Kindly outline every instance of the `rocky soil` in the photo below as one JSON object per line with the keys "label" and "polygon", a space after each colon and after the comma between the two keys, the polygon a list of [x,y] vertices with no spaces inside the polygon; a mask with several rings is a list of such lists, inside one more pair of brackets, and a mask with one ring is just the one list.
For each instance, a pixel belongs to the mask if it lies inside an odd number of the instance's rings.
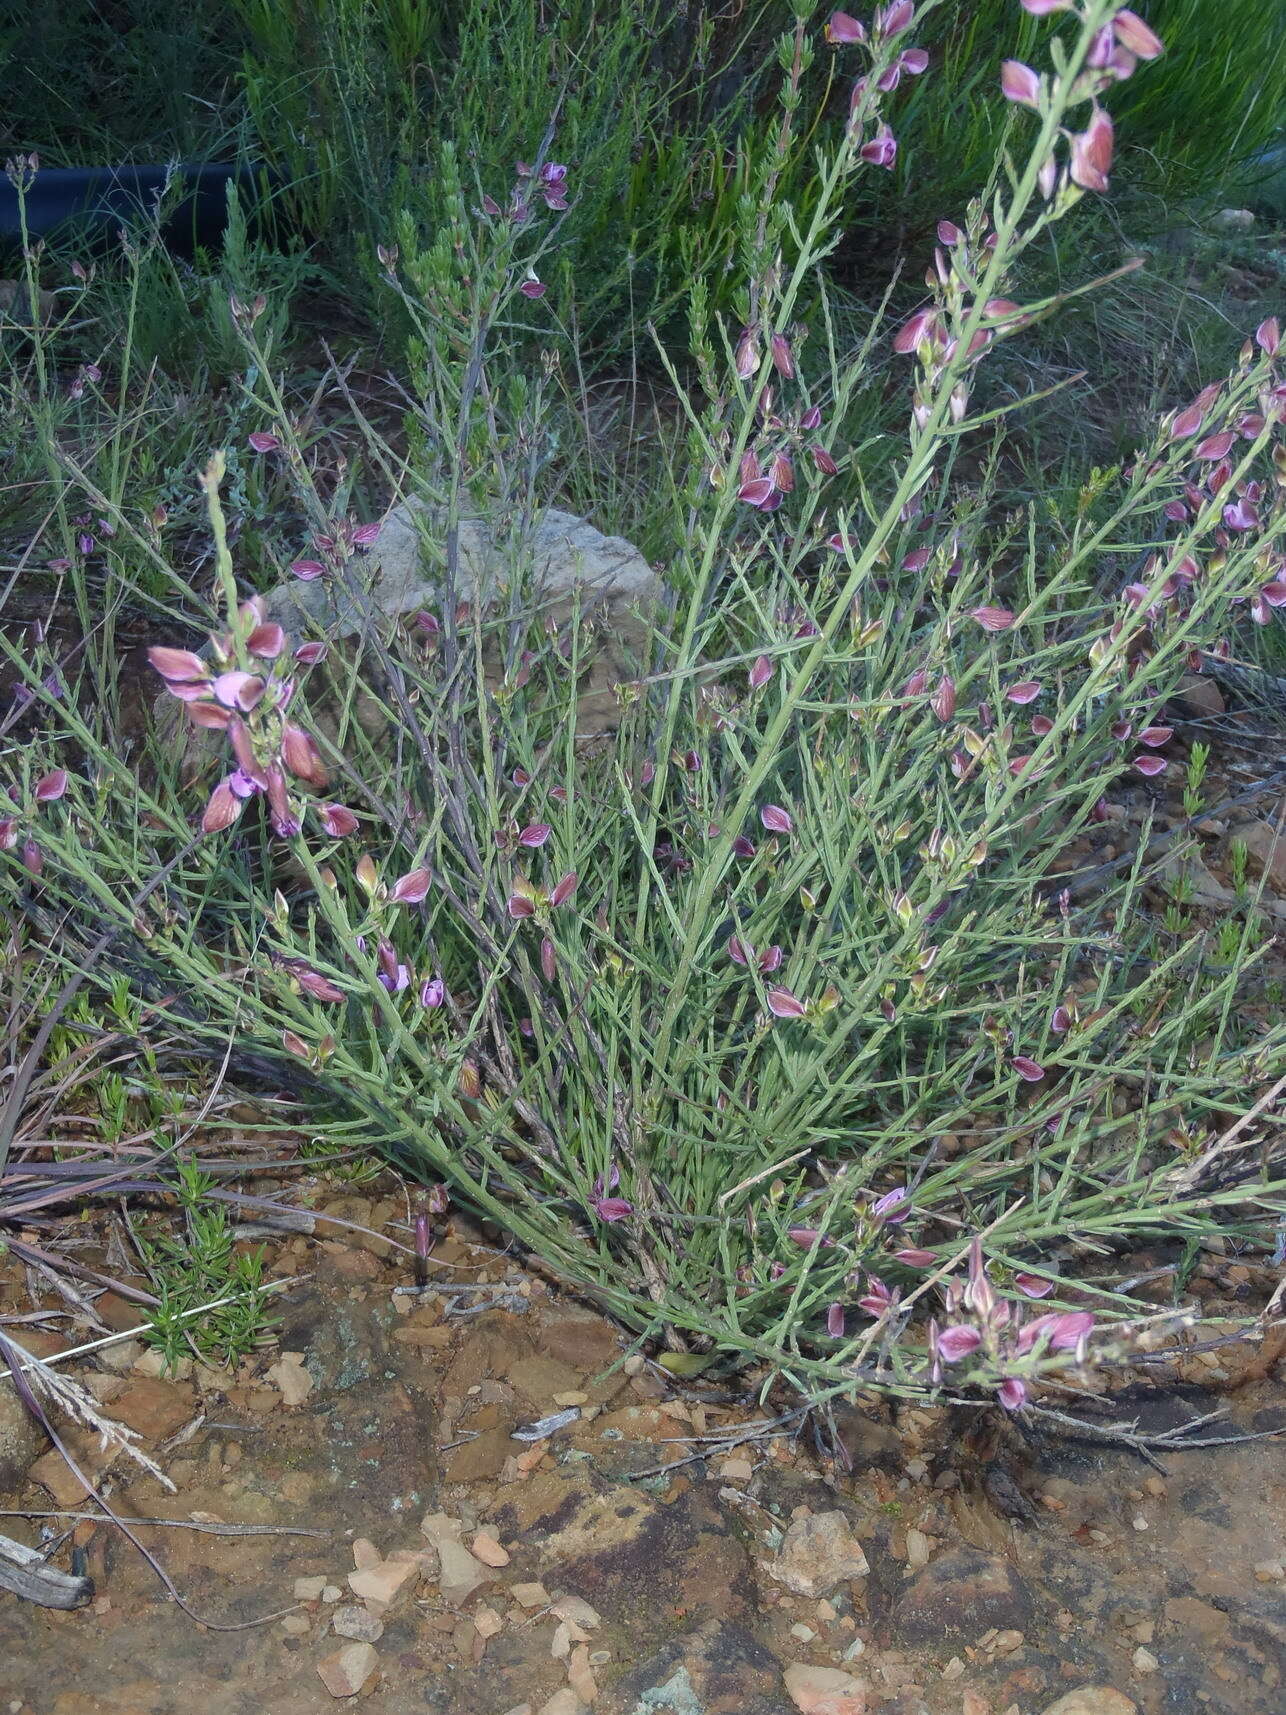
{"label": "rocky soil", "polygon": [[[0,1391],[0,1481],[9,1487],[2,1532],[31,1545],[58,1542],[95,1581],[93,1602],[74,1613],[42,1609],[0,1592],[0,1711],[21,1715],[308,1715],[348,1703],[385,1715],[915,1715],[1255,1715],[1281,1709],[1286,1658],[1286,1440],[1165,1453],[1163,1473],[1121,1448],[1016,1434],[990,1417],[856,1405],[836,1412],[834,1436],[722,1388],[679,1385],[627,1348],[617,1330],[457,1222],[434,1251],[430,1290],[409,1290],[405,1255],[380,1238],[318,1220],[314,1234],[274,1241],[269,1272],[285,1282],[275,1342],[233,1374],[184,1361],[175,1377],[134,1337],[68,1364],[114,1418],[134,1428],[175,1491],[73,1434],[76,1458],[167,1571],[197,1621],[177,1607],[122,1532],[102,1518],[56,1450],[42,1451]],[[1156,1431],[1227,1405],[1219,1436],[1286,1427],[1280,1344],[1270,1334],[1160,1367],[1118,1410]],[[405,1238],[403,1212],[393,1197],[342,1195],[322,1180],[312,1187],[318,1209]],[[1209,1309],[1244,1313],[1256,1270],[1208,1255],[1193,1282]],[[46,1315],[6,1329],[47,1355],[82,1337],[60,1299],[37,1297]],[[0,1319],[33,1313],[26,1282],[11,1268],[0,1291]],[[135,1324],[131,1306],[111,1293],[96,1300],[100,1319],[124,1333]]]}

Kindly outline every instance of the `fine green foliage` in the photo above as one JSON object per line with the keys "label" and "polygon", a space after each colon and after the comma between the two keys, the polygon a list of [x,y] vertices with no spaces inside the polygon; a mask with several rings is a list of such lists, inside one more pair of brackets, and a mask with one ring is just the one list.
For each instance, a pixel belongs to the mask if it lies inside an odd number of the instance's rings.
{"label": "fine green foliage", "polygon": [[[1070,1363],[1098,1317],[1104,1358],[1126,1354],[1152,1312],[1118,1288],[1113,1254],[1138,1240],[1230,1231],[1257,1242],[1286,1205],[1280,1149],[1223,1137],[1226,1120],[1282,1071],[1286,1031],[1256,1006],[1264,936],[1254,908],[1214,949],[1186,901],[1153,918],[1146,856],[1076,887],[1068,858],[1114,796],[1165,771],[1164,703],[1192,655],[1224,634],[1237,603],[1267,604],[1286,537],[1278,324],[1267,319],[1195,401],[1175,400],[1124,460],[1017,506],[1000,500],[1015,401],[995,403],[982,378],[1057,302],[1015,298],[1021,266],[1111,164],[1097,105],[1117,92],[1085,62],[1113,0],[1090,0],[1013,129],[994,195],[960,210],[923,308],[896,330],[876,315],[856,341],[840,332],[823,274],[863,176],[888,158],[880,80],[913,39],[889,28],[852,58],[869,77],[843,137],[818,153],[812,197],[800,207],[782,193],[817,45],[802,21],[778,46],[784,93],[765,169],[739,210],[731,323],[721,280],[689,282],[690,385],[661,345],[685,425],[658,458],[647,529],[670,594],[619,693],[619,730],[578,739],[578,682],[597,641],[589,608],[557,621],[529,585],[528,533],[557,460],[569,464],[560,348],[531,365],[563,230],[555,203],[520,223],[476,207],[462,159],[442,151],[432,243],[408,214],[378,268],[408,332],[407,432],[389,435],[330,374],[353,417],[368,483],[425,502],[425,552],[443,597],[404,626],[369,617],[358,652],[327,635],[285,637],[246,596],[266,581],[221,452],[203,470],[215,668],[174,646],[152,654],[159,675],[204,722],[219,763],[181,756],[163,719],[141,767],[116,746],[89,676],[54,689],[48,639],[0,640],[31,699],[33,738],[15,758],[1,849],[34,920],[60,928],[50,954],[73,966],[108,925],[114,965],[201,1049],[273,1066],[338,1116],[331,1141],[381,1152],[452,1189],[685,1365],[706,1356],[766,1366],[817,1397],[865,1384],[922,1397],[944,1377],[1019,1407],[1029,1377]],[[259,459],[288,496],[301,572],[360,605],[377,536],[352,465],[308,437],[273,365],[271,305],[234,311]],[[127,460],[112,496],[96,488],[118,555],[178,595],[186,573],[130,503]],[[457,525],[484,510],[507,554],[498,612],[463,604]],[[75,516],[83,479],[44,440],[51,507]],[[1050,1293],[1050,1320],[1022,1321],[1020,1296]],[[876,381],[898,404],[895,426],[869,409]],[[528,187],[562,183],[537,155]],[[38,426],[53,411],[34,360]]]}

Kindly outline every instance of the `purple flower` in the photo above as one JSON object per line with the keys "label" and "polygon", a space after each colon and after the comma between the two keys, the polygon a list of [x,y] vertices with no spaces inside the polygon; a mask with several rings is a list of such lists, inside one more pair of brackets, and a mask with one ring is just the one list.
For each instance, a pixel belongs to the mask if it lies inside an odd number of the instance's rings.
{"label": "purple flower", "polygon": [[790,989],[779,986],[770,988],[767,992],[766,999],[769,1010],[774,1016],[783,1019],[796,1019],[806,1016],[806,1005],[796,997]]}
{"label": "purple flower", "polygon": [[634,1207],[627,1199],[610,1195],[620,1184],[619,1168],[613,1165],[608,1174],[596,1176],[589,1207],[600,1219],[610,1224],[621,1220],[634,1213]]}
{"label": "purple flower", "polygon": [[1048,1296],[1054,1289],[1054,1281],[1028,1273],[1017,1273],[1014,1277],[1014,1285],[1029,1298],[1038,1299]]}
{"label": "purple flower", "polygon": [[909,1196],[905,1187],[898,1187],[880,1196],[871,1207],[870,1212],[872,1218],[891,1226],[900,1224],[906,1220],[911,1211]]}
{"label": "purple flower", "polygon": [[248,443],[253,450],[261,454],[265,454],[279,449],[282,443],[276,435],[270,432],[262,431],[255,431],[248,436]]}
{"label": "purple flower", "polygon": [[956,1324],[945,1327],[937,1334],[936,1349],[943,1362],[953,1364],[963,1360],[978,1350],[982,1343],[982,1336],[977,1329],[966,1324]]}
{"label": "purple flower", "polygon": [[1005,1378],[998,1391],[999,1402],[1009,1411],[1017,1411],[1023,1407],[1027,1399],[1027,1385],[1021,1378]]}
{"label": "purple flower", "polygon": [[768,804],[762,807],[760,814],[761,823],[767,831],[783,834],[790,834],[793,830],[793,821],[787,809],[775,804]]}
{"label": "purple flower", "polygon": [[420,1004],[424,1009],[434,1009],[439,1007],[445,1002],[445,986],[443,980],[439,977],[427,979],[422,983],[419,996]]}

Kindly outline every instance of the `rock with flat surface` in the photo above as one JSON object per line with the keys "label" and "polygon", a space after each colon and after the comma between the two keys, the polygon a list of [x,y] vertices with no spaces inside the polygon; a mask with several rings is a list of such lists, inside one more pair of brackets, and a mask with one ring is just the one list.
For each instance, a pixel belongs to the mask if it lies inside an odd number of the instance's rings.
{"label": "rock with flat surface", "polygon": [[1047,1707],[1042,1715],[1137,1715],[1138,1706],[1132,1699],[1110,1686],[1086,1685],[1068,1692]]}
{"label": "rock with flat surface", "polygon": [[358,1694],[377,1667],[378,1657],[370,1642],[360,1641],[350,1644],[323,1658],[317,1665],[317,1672],[328,1692],[335,1698],[347,1698]]}
{"label": "rock with flat surface", "polygon": [[956,1549],[943,1554],[926,1566],[900,1597],[891,1616],[898,1642],[931,1645],[963,1637],[970,1642],[987,1629],[1028,1631],[1034,1615],[1033,1599],[1027,1585],[1006,1559],[973,1549]]}
{"label": "rock with flat surface", "polygon": [[[664,594],[662,581],[638,550],[623,537],[605,535],[587,520],[551,507],[537,516],[526,535],[510,534],[477,517],[460,521],[457,600],[498,611],[520,589],[524,607],[556,627],[564,627],[577,610],[598,620],[598,640],[584,674],[578,705],[578,728],[585,732],[614,730],[620,719],[614,684],[638,676],[635,658],[648,642],[647,616]],[[437,511],[413,499],[391,509],[369,554],[355,561],[351,591],[323,577],[307,582],[292,578],[267,594],[268,613],[294,635],[320,628],[342,639],[360,635],[372,619],[378,624],[426,610],[441,619],[445,573],[445,532]],[[499,662],[494,656],[486,661],[489,683],[499,681]],[[369,731],[370,709],[358,713]]]}
{"label": "rock with flat surface", "polygon": [[866,1557],[846,1515],[839,1509],[807,1515],[793,1521],[787,1530],[777,1557],[767,1568],[770,1577],[795,1594],[815,1599],[827,1598],[842,1582],[866,1576],[870,1570]]}
{"label": "rock with flat surface", "polygon": [[786,1665],[784,1676],[787,1689],[800,1715],[867,1715],[867,1683],[842,1670],[802,1663]]}

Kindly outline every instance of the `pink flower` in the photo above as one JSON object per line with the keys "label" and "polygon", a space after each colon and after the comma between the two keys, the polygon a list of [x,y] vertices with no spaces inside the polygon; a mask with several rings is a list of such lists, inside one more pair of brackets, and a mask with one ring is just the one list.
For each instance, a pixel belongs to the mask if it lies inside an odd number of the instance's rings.
{"label": "pink flower", "polygon": [[543,975],[548,982],[554,982],[557,970],[557,960],[554,942],[547,936],[542,938],[540,949],[540,962]]}
{"label": "pink flower", "polygon": [[285,633],[281,625],[274,622],[268,622],[256,626],[246,639],[246,646],[249,652],[263,659],[274,659],[281,654],[285,646]]}
{"label": "pink flower", "polygon": [[318,813],[326,832],[332,837],[341,838],[350,835],[356,831],[359,825],[357,817],[345,806],[338,804],[326,804],[319,807]]}
{"label": "pink flower", "polygon": [[519,292],[528,299],[535,300],[541,298],[547,292],[547,286],[539,280],[532,274],[519,285]]}
{"label": "pink flower", "polygon": [[844,12],[837,10],[832,14],[825,27],[824,36],[829,45],[846,45],[866,42],[866,30],[862,23]]}
{"label": "pink flower", "polygon": [[1064,1034],[1069,1030],[1073,1021],[1071,1012],[1065,1005],[1056,1006],[1050,1016],[1049,1029],[1053,1034]]}
{"label": "pink flower", "polygon": [[874,139],[861,146],[859,153],[861,159],[869,164],[888,169],[892,168],[896,159],[898,144],[888,125],[882,122]]}
{"label": "pink flower", "polygon": [[982,1343],[981,1333],[975,1328],[966,1324],[945,1326],[938,1334],[936,1344],[937,1353],[945,1363],[952,1364],[959,1362],[976,1352]]}
{"label": "pink flower", "polygon": [[890,0],[892,2],[876,13],[874,21],[874,28],[877,34],[890,39],[902,33],[911,26],[915,17],[915,7],[911,0]]}
{"label": "pink flower", "polygon": [[216,786],[208,802],[201,821],[201,829],[203,833],[223,831],[230,827],[240,816],[244,799],[233,790],[230,776]]}
{"label": "pink flower", "polygon": [[541,823],[533,823],[523,828],[518,835],[518,843],[525,847],[534,849],[544,845],[552,832],[550,825]]}
{"label": "pink flower", "polygon": [[282,728],[281,757],[286,767],[296,778],[319,788],[326,785],[328,777],[315,741],[302,728],[287,722]]}
{"label": "pink flower", "polygon": [[550,894],[549,903],[552,908],[556,908],[562,905],[575,892],[578,882],[578,876],[576,872],[568,872],[559,881]]}
{"label": "pink flower", "polygon": [[790,344],[782,334],[773,334],[771,338],[771,352],[773,365],[784,379],[793,379],[795,375],[795,366]]}
{"label": "pink flower", "polygon": [[906,1266],[920,1268],[932,1266],[937,1261],[935,1252],[917,1248],[910,1247],[898,1250],[893,1253],[893,1258]]}
{"label": "pink flower", "polygon": [[952,719],[956,706],[956,692],[953,680],[944,673],[930,701],[930,705],[937,718],[945,724]]}
{"label": "pink flower", "polygon": [[753,949],[748,950],[738,936],[733,935],[729,937],[725,947],[729,958],[736,964],[742,966],[747,965],[749,956],[753,956]]}
{"label": "pink flower", "polygon": [[317,1000],[330,1003],[342,1002],[345,998],[344,991],[323,974],[309,967],[304,966],[294,970],[292,974],[303,992]]}
{"label": "pink flower", "polygon": [[1039,681],[1024,681],[1011,687],[1005,694],[1007,700],[1020,706],[1029,704],[1041,694],[1042,686]]}
{"label": "pink flower", "polygon": [[1118,12],[1112,22],[1111,28],[1121,46],[1139,59],[1151,60],[1159,56],[1164,50],[1161,40],[1142,18],[1131,9],[1125,8]]}
{"label": "pink flower", "polygon": [[780,503],[781,495],[770,477],[758,476],[742,483],[738,489],[738,499],[744,503],[757,509],[768,511],[775,510]]}
{"label": "pink flower", "polygon": [[224,707],[245,712],[254,708],[262,697],[265,687],[263,678],[240,670],[228,670],[216,676],[211,687],[215,697]]}
{"label": "pink flower", "polygon": [[252,449],[258,453],[265,454],[279,449],[282,443],[276,435],[270,432],[262,431],[255,431],[248,436],[248,442]]}
{"label": "pink flower", "polygon": [[765,655],[760,655],[753,664],[748,673],[748,681],[749,687],[752,691],[760,689],[770,682],[775,672],[775,665],[771,658]]}
{"label": "pink flower", "polygon": [[793,829],[793,821],[788,811],[778,805],[769,803],[761,808],[760,817],[763,826],[767,831],[783,834],[790,834]]}
{"label": "pink flower", "polygon": [[418,868],[400,877],[394,885],[389,896],[392,903],[413,904],[422,902],[427,895],[431,884],[431,876],[428,868]]}
{"label": "pink flower", "polygon": [[843,1338],[845,1330],[845,1315],[844,1306],[838,1302],[834,1302],[828,1307],[826,1321],[827,1332],[830,1337],[838,1339]]}
{"label": "pink flower", "polygon": [[1216,463],[1224,458],[1235,444],[1236,436],[1233,431],[1225,431],[1211,435],[1198,444],[1195,450],[1195,457],[1206,462]]}
{"label": "pink flower", "polygon": [[1007,100],[1034,107],[1038,105],[1040,90],[1040,78],[1031,68],[1020,61],[1010,59],[1003,62],[1001,76],[1002,91]]}
{"label": "pink flower", "polygon": [[1281,331],[1278,317],[1271,317],[1260,323],[1255,334],[1255,342],[1264,353],[1270,357],[1276,356],[1281,344]]}
{"label": "pink flower", "polygon": [[36,803],[43,804],[61,799],[66,790],[68,779],[66,771],[62,769],[57,769],[47,773],[36,782],[34,793]]}
{"label": "pink flower", "polygon": [[925,307],[914,313],[897,332],[893,341],[893,349],[896,353],[904,355],[915,352],[922,342],[940,343],[941,329],[937,310],[932,307]]}
{"label": "pink flower", "polygon": [[534,900],[526,894],[516,892],[507,897],[506,908],[509,916],[516,920],[524,920],[533,916],[536,908]]}
{"label": "pink flower", "polygon": [[382,527],[380,521],[371,521],[354,527],[351,533],[351,540],[354,545],[363,549],[370,548],[378,538]]}
{"label": "pink flower", "polygon": [[293,659],[299,664],[307,666],[315,665],[325,658],[327,651],[327,643],[320,641],[316,641],[303,644],[294,651]]}
{"label": "pink flower", "polygon": [[815,466],[823,475],[832,476],[838,473],[838,465],[830,452],[819,444],[812,443],[809,450]]}
{"label": "pink flower", "polygon": [[1040,1082],[1045,1077],[1045,1069],[1037,1062],[1027,1056],[1014,1056],[1011,1061],[1013,1068],[1024,1081],[1033,1082]]}
{"label": "pink flower", "polygon": [[1005,1378],[998,1391],[999,1402],[1009,1411],[1016,1411],[1022,1408],[1027,1398],[1027,1385],[1021,1378]]}
{"label": "pink flower", "polygon": [[168,684],[203,683],[211,678],[211,668],[200,656],[190,651],[162,646],[156,646],[148,649],[149,663]]}
{"label": "pink flower", "polygon": [[1026,1353],[1043,1340],[1050,1351],[1073,1350],[1084,1342],[1093,1330],[1096,1318],[1089,1312],[1047,1313],[1019,1329],[1017,1343],[1019,1352]]}
{"label": "pink flower", "polygon": [[1151,778],[1159,775],[1167,769],[1168,765],[1166,759],[1153,755],[1141,755],[1133,758],[1133,766],[1138,772],[1146,777]]}
{"label": "pink flower", "polygon": [[786,1232],[791,1241],[801,1248],[811,1249],[815,1246],[822,1248],[832,1248],[835,1240],[822,1234],[820,1229],[803,1226],[791,1226]]}
{"label": "pink flower", "polygon": [[288,568],[291,573],[302,581],[312,581],[325,575],[326,569],[322,563],[313,559],[302,558],[291,561]]}
{"label": "pink flower", "polygon": [[868,1274],[864,1293],[858,1300],[858,1306],[868,1314],[878,1318],[883,1315],[897,1303],[897,1296],[880,1277]]}
{"label": "pink flower", "polygon": [[606,1176],[601,1174],[595,1178],[589,1206],[604,1222],[613,1223],[625,1218],[634,1212],[633,1205],[626,1199],[609,1195],[620,1183],[619,1169],[614,1165]]}
{"label": "pink flower", "polygon": [[983,606],[971,611],[971,616],[984,630],[995,633],[1009,629],[1014,623],[1015,617],[1011,610],[993,606]]}
{"label": "pink flower", "polygon": [[1046,1278],[1023,1272],[1014,1275],[1014,1285],[1028,1298],[1039,1299],[1048,1296],[1054,1289],[1054,1282]]}
{"label": "pink flower", "polygon": [[1072,135],[1070,170],[1072,181],[1083,188],[1104,193],[1108,188],[1114,145],[1114,129],[1109,115],[1096,102],[1086,132]]}
{"label": "pink flower", "polygon": [[783,1019],[797,1019],[805,1016],[807,1007],[786,987],[772,987],[767,992],[766,1000],[770,1012],[776,1017]]}

